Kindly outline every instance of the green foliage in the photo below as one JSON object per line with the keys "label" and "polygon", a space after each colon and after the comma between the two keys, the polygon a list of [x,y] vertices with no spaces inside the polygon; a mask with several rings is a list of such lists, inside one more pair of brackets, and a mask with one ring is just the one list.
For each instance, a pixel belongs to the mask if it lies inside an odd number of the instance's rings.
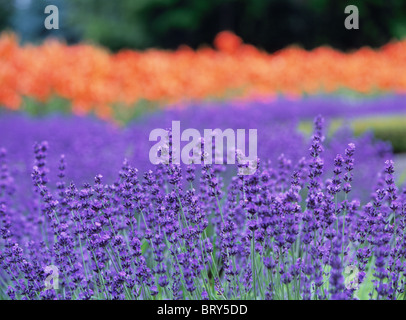
{"label": "green foliage", "polygon": [[0,30],[2,30],[10,27],[10,22],[11,24],[10,18],[14,10],[14,8],[11,4],[10,6],[10,0],[0,0]]}
{"label": "green foliage", "polygon": [[[309,48],[327,44],[340,49],[356,48],[364,45],[379,46],[394,38],[403,38],[406,34],[406,2],[401,0],[384,1],[376,0],[355,0],[350,2],[346,0],[311,0],[307,1],[285,0],[135,0],[108,1],[104,0],[70,0],[70,24],[79,30],[84,38],[101,44],[115,50],[127,47],[143,49],[152,46],[156,47],[175,48],[183,43],[195,48],[204,43],[210,44],[217,33],[226,29],[234,31],[247,42],[271,51],[285,47],[293,43]],[[345,15],[344,8],[351,4],[358,6],[360,17],[360,30],[347,30],[344,26]]]}
{"label": "green foliage", "polygon": [[406,116],[394,116],[392,117],[374,117],[363,119],[358,119],[353,121],[352,126],[356,135],[359,135],[366,131],[371,130],[373,131],[376,138],[382,140],[386,141],[390,141],[393,147],[395,153],[406,152]]}
{"label": "green foliage", "polygon": [[[383,1],[379,0],[309,0],[305,1],[291,0],[130,0],[111,1],[107,0],[39,0],[32,1],[29,8],[16,10],[12,0],[0,0],[0,30],[13,27],[24,41],[38,42],[48,36],[64,37],[69,43],[84,39],[107,47],[115,51],[125,48],[144,49],[150,47],[175,48],[184,43],[195,48],[203,44],[211,44],[216,34],[223,30],[232,30],[247,42],[270,51],[274,51],[293,44],[309,49],[322,45],[328,45],[345,50],[367,45],[375,47],[380,46],[393,39],[399,39],[406,36],[406,2],[402,0]],[[47,4],[54,4],[59,7],[61,30],[46,31],[43,26],[44,9]],[[346,15],[343,10],[349,4],[358,6],[360,17],[360,30],[348,30],[343,26]]]}
{"label": "green foliage", "polygon": [[67,114],[71,113],[71,103],[67,100],[57,96],[53,96],[50,100],[45,103],[39,101],[33,98],[29,97],[24,97],[22,102],[21,109],[31,115],[36,116],[44,116],[51,113],[58,113]]}

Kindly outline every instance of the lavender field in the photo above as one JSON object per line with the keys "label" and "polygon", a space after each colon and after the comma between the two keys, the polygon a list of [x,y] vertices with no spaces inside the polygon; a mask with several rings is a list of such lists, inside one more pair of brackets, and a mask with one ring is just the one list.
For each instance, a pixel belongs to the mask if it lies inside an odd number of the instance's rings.
{"label": "lavender field", "polygon": [[[383,141],[371,130],[360,130],[360,120],[376,117],[392,117],[395,124],[406,117],[403,95],[355,100],[327,96],[295,100],[282,98],[266,101],[203,103],[181,108],[172,108],[145,114],[122,126],[94,118],[53,114],[34,118],[22,113],[3,112],[0,116],[0,233],[0,299],[129,299],[133,300],[164,299],[222,300],[235,299],[313,299],[405,299],[406,211],[403,164],[392,161],[403,157],[394,154],[391,140]],[[170,128],[173,120],[179,120],[182,128],[258,129],[258,168],[253,175],[237,175],[240,164],[151,164],[147,155],[153,143],[148,140],[149,134],[155,128]]]}

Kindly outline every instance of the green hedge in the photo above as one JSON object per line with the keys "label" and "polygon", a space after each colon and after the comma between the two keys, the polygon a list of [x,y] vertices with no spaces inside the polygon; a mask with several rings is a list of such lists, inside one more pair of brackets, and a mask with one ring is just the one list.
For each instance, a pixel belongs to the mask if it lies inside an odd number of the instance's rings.
{"label": "green hedge", "polygon": [[[377,139],[387,141],[391,143],[395,153],[406,153],[406,116],[402,115],[398,116],[370,117],[351,119],[353,120],[335,119],[330,122],[328,131],[328,135],[332,135],[337,130],[344,125],[348,125],[353,130],[355,135],[358,136],[368,131],[372,131]],[[310,134],[312,129],[312,121],[301,121],[298,127],[300,131],[306,134]]]}

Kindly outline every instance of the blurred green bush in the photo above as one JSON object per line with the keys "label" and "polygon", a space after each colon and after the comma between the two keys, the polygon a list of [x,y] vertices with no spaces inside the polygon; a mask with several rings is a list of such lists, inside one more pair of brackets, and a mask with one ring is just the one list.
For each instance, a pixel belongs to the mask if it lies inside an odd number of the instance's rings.
{"label": "blurred green bush", "polygon": [[14,6],[11,6],[10,4],[10,0],[0,0],[0,30],[2,30],[8,27],[11,23],[11,18],[14,12]]}
{"label": "blurred green bush", "polygon": [[[124,48],[133,48],[142,49],[150,47],[175,48],[184,43],[194,48],[202,44],[211,44],[216,34],[223,30],[230,30],[242,37],[244,41],[269,51],[274,51],[292,44],[297,44],[307,49],[327,44],[339,49],[351,49],[366,45],[374,47],[381,46],[392,39],[403,38],[406,34],[406,1],[402,0],[333,0],[173,0],[121,0],[117,1],[105,0],[0,0],[0,29],[11,28],[17,31],[23,41],[37,42],[48,36],[64,37],[68,42],[76,42],[84,39],[101,44],[115,51]],[[60,12],[60,30],[46,30],[43,25],[45,5],[56,4]],[[360,30],[346,30],[343,22],[347,16],[344,12],[345,7],[350,4],[358,6],[360,17]],[[15,5],[19,2],[25,2],[24,6]]]}
{"label": "blurred green bush", "polygon": [[406,152],[406,116],[401,116],[397,117],[393,116],[394,117],[377,117],[361,119],[354,120],[351,125],[356,135],[359,135],[369,130],[373,131],[376,138],[381,140],[390,141],[393,147],[394,153],[402,153]]}

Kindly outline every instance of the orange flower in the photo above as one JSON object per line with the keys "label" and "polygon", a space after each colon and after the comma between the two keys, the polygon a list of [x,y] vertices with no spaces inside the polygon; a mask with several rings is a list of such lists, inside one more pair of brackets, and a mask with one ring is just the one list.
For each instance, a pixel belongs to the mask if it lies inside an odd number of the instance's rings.
{"label": "orange flower", "polygon": [[14,109],[18,109],[24,96],[32,98],[45,103],[54,95],[62,97],[72,102],[72,111],[78,114],[93,112],[104,118],[112,117],[115,104],[133,109],[139,101],[148,100],[163,105],[189,101],[214,98],[218,99],[239,97],[246,99],[253,97],[271,97],[281,93],[297,98],[305,92],[311,94],[322,92],[330,93],[342,88],[347,88],[365,93],[375,90],[389,91],[399,93],[406,93],[406,41],[389,43],[377,51],[366,47],[350,53],[343,53],[328,47],[322,47],[309,51],[296,47],[290,47],[271,54],[243,43],[241,39],[229,31],[223,31],[214,40],[215,49],[207,47],[193,50],[185,45],[174,51],[152,49],[141,52],[130,50],[124,50],[115,54],[97,46],[82,44],[70,46],[57,41],[47,41],[38,46],[28,45],[20,46],[15,35],[4,32],[0,37],[0,105]]}
{"label": "orange flower", "polygon": [[233,53],[237,51],[240,47],[242,43],[242,39],[233,33],[229,31],[221,31],[216,37],[214,41],[214,46],[219,50],[228,53]]}

